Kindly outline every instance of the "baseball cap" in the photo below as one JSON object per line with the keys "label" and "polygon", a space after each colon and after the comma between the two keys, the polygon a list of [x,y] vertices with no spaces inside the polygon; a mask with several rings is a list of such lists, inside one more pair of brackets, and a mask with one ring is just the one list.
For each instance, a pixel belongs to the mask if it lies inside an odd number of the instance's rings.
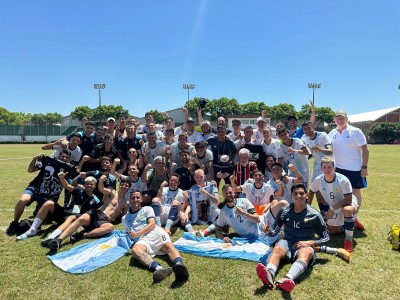
{"label": "baseball cap", "polygon": [[257,120],[257,124],[260,120],[261,121],[265,122],[265,119],[262,117],[258,117]]}
{"label": "baseball cap", "polygon": [[287,120],[290,121],[288,120],[295,119],[297,122],[297,120],[296,116],[292,116],[294,115],[290,116],[289,116]]}
{"label": "baseball cap", "polygon": [[111,121],[116,122],[114,118],[110,117],[107,119],[107,122]]}
{"label": "baseball cap", "polygon": [[188,118],[186,123],[193,122],[194,123],[195,122],[193,118]]}
{"label": "baseball cap", "polygon": [[207,121],[203,121],[201,125],[201,126],[206,125],[210,126],[210,122],[206,120]]}
{"label": "baseball cap", "polygon": [[335,116],[343,116],[347,117],[347,113],[343,110],[338,110],[335,112]]}

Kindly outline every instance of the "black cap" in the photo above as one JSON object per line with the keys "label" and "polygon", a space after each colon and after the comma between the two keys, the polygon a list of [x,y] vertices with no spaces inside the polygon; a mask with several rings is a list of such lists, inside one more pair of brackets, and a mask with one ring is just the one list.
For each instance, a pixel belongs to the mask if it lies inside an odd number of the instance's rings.
{"label": "black cap", "polygon": [[291,119],[295,119],[297,122],[297,120],[296,116],[289,116],[287,120],[289,121]]}

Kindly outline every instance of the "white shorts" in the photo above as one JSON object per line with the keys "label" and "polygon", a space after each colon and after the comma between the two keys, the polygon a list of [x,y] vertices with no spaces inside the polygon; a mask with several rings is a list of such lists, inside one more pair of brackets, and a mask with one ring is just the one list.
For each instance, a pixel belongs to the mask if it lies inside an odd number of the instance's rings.
{"label": "white shorts", "polygon": [[[332,226],[342,226],[344,225],[344,221],[343,208],[340,208],[336,210],[335,209],[334,213],[336,216],[335,218],[331,219],[327,219],[327,225]],[[355,209],[355,211],[358,207],[358,203],[357,199],[353,194],[352,199],[351,207],[352,205]]]}
{"label": "white shorts", "polygon": [[[162,208],[163,212],[160,215],[161,226],[165,226],[168,219],[168,217],[171,206],[163,206]],[[178,215],[176,220],[174,221],[173,225],[176,225],[179,221],[179,212],[178,210]]]}
{"label": "white shorts", "polygon": [[165,253],[161,250],[162,246],[166,243],[171,242],[171,240],[169,236],[162,228],[157,226],[156,228],[140,237],[136,244],[140,244],[145,246],[147,250],[147,253],[153,257],[157,255],[164,255]]}
{"label": "white shorts", "polygon": [[[270,209],[268,209],[268,211],[262,215],[260,217],[260,224],[262,229],[267,223],[268,223],[271,229],[275,222],[275,218],[272,214]],[[280,234],[278,234],[274,236],[268,236],[264,237],[267,239],[268,244],[272,245],[280,236]],[[265,235],[264,233],[263,235]]]}

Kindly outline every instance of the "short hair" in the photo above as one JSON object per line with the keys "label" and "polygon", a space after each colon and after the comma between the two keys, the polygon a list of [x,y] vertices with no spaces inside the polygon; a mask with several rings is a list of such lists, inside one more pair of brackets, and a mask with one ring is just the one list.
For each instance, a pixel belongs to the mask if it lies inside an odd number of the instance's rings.
{"label": "short hair", "polygon": [[267,154],[265,157],[265,161],[266,160],[270,157],[272,157],[276,163],[276,159],[275,156],[271,154]]}
{"label": "short hair", "polygon": [[279,129],[277,133],[279,135],[283,133],[289,133],[289,132],[287,128],[281,128],[283,129]]}
{"label": "short hair", "polygon": [[172,117],[169,116],[165,118],[164,121],[165,123],[167,120],[171,120],[173,122],[174,121]]}
{"label": "short hair", "polygon": [[185,132],[181,132],[178,137],[178,138],[181,137],[185,137],[187,140],[188,136]]}
{"label": "short hair", "polygon": [[302,127],[306,126],[310,126],[313,127],[314,126],[313,122],[309,121],[304,123],[303,122]]}
{"label": "short hair", "polygon": [[102,127],[104,126],[97,126],[96,129],[96,131],[104,131],[106,130]]}
{"label": "short hair", "polygon": [[109,139],[113,140],[113,136],[110,134],[105,134],[103,138],[104,140]]}
{"label": "short hair", "polygon": [[247,154],[245,155],[250,156],[250,152],[251,153],[249,149],[245,148],[242,148],[241,150],[240,148],[239,155],[242,154]]}
{"label": "short hair", "polygon": [[61,154],[65,154],[69,156],[70,157],[71,156],[71,152],[67,149],[62,149],[60,153],[60,155],[61,157]]}
{"label": "short hair", "polygon": [[97,184],[97,180],[96,178],[92,176],[89,176],[85,178],[84,183],[90,182],[96,184]]}
{"label": "short hair", "polygon": [[305,183],[297,183],[299,184],[294,184],[291,188],[291,192],[292,194],[294,190],[300,188],[302,188],[304,192],[307,192],[307,190],[304,184]]}
{"label": "short hair", "polygon": [[248,130],[252,130],[253,132],[253,127],[251,126],[246,126],[244,129],[244,131]]}
{"label": "short hair", "polygon": [[131,185],[131,180],[129,176],[121,176],[120,179],[120,184],[127,183],[130,185]]}
{"label": "short hair", "polygon": [[174,173],[170,176],[173,177],[173,176],[178,178],[179,182],[181,180],[181,176],[179,174],[175,173]]}
{"label": "short hair", "polygon": [[152,136],[156,136],[156,133],[154,132],[148,132],[147,135],[147,137]]}
{"label": "short hair", "polygon": [[264,177],[264,174],[261,170],[257,168],[257,170],[256,168],[253,172],[253,177],[254,175],[254,174],[259,173],[261,173]]}
{"label": "short hair", "polygon": [[180,156],[182,153],[186,154],[191,155],[191,152],[190,151],[186,149],[182,149],[180,152]]}
{"label": "short hair", "polygon": [[163,160],[162,156],[157,156],[154,158],[154,162],[159,161],[163,162]]}
{"label": "short hair", "polygon": [[75,132],[76,133],[71,133],[73,134],[69,135],[68,139],[71,139],[73,137],[79,137],[77,138],[82,139],[82,137],[79,133]]}
{"label": "short hair", "polygon": [[322,158],[321,161],[321,167],[322,165],[322,164],[327,163],[332,163],[333,168],[335,166],[334,161],[334,159],[332,157],[326,156]]}
{"label": "short hair", "polygon": [[166,135],[168,133],[172,133],[174,136],[174,129],[173,128],[169,128],[165,130]]}
{"label": "short hair", "polygon": [[226,131],[226,126],[219,124],[217,127],[217,131],[219,129],[224,129],[222,130]]}
{"label": "short hair", "polygon": [[282,165],[280,163],[276,162],[271,165],[271,170],[274,166],[278,166],[282,169],[283,169]]}
{"label": "short hair", "polygon": [[145,117],[149,116],[153,116],[154,118],[154,114],[151,112],[146,112],[145,115]]}
{"label": "short hair", "polygon": [[232,121],[232,125],[236,123],[237,124],[241,125],[241,121],[238,119],[233,119]]}
{"label": "short hair", "polygon": [[101,156],[100,161],[107,160],[111,162],[112,160],[112,158],[106,155],[102,157]]}
{"label": "short hair", "polygon": [[196,142],[194,146],[196,147],[194,148],[206,148],[207,144],[205,141],[199,141],[201,142]]}
{"label": "short hair", "polygon": [[221,191],[222,190],[223,193],[225,191],[229,188],[233,188],[232,185],[228,184],[226,184],[222,187]]}
{"label": "short hair", "polygon": [[88,121],[90,122],[86,122],[85,125],[85,126],[89,126],[87,125],[95,127],[95,123],[92,121]]}

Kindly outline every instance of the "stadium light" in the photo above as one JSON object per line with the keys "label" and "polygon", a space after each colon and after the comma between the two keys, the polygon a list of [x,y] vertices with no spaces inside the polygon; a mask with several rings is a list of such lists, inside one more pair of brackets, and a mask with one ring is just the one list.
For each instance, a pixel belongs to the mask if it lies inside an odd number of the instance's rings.
{"label": "stadium light", "polygon": [[183,88],[185,91],[186,89],[188,93],[187,104],[186,106],[188,107],[189,98],[190,92],[190,90],[194,90],[195,88],[195,84],[183,84]]}
{"label": "stadium light", "polygon": [[314,97],[315,89],[319,89],[321,86],[321,84],[319,83],[308,83],[308,88],[309,88],[313,90],[313,95],[312,102],[314,105]]}
{"label": "stadium light", "polygon": [[99,91],[99,107],[101,107],[101,90],[106,88],[106,84],[98,83],[99,84],[94,84],[94,89],[98,89]]}

